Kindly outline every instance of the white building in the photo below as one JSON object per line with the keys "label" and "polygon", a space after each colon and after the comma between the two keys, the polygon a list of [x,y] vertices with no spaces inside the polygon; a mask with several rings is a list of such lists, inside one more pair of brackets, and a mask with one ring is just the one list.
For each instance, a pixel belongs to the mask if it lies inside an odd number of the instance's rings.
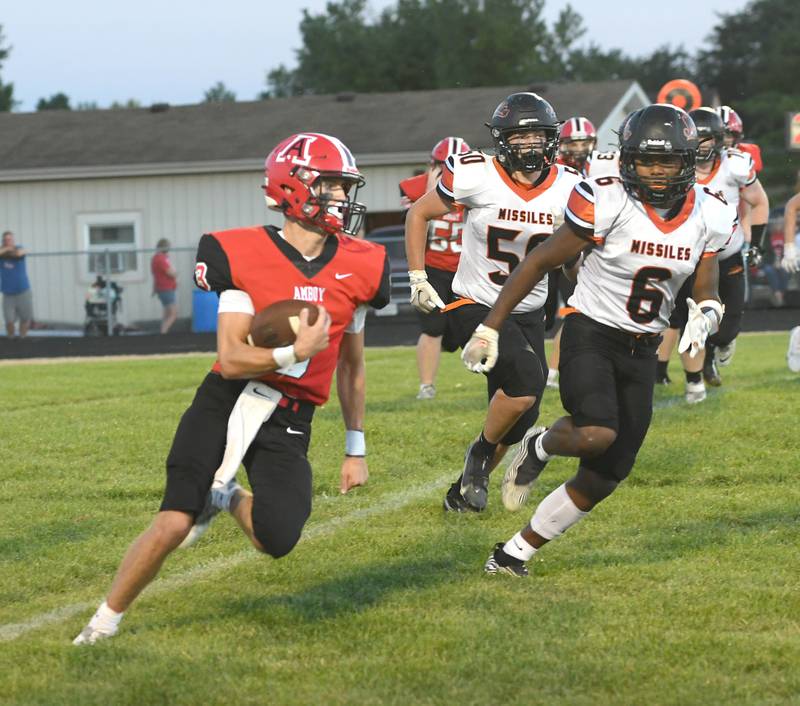
{"label": "white building", "polygon": [[84,318],[83,302],[87,287],[108,261],[114,280],[124,287],[124,321],[158,319],[161,307],[151,295],[150,257],[157,241],[164,236],[173,242],[173,260],[180,274],[179,305],[183,317],[189,315],[193,251],[202,232],[276,221],[275,213],[268,215],[261,192],[263,158],[275,143],[295,131],[320,131],[338,136],[352,149],[368,183],[360,195],[369,208],[367,229],[400,222],[398,182],[426,164],[431,147],[445,135],[462,136],[473,148],[491,145],[485,123],[501,99],[518,90],[535,90],[551,102],[562,119],[575,115],[588,116],[598,128],[598,145],[601,149],[616,143],[614,132],[626,113],[650,103],[640,86],[630,80],[387,93],[308,96],[252,102],[179,106],[155,105],[151,109],[0,114],[0,231],[11,230],[30,254],[27,265],[34,293],[36,320],[79,324]]}

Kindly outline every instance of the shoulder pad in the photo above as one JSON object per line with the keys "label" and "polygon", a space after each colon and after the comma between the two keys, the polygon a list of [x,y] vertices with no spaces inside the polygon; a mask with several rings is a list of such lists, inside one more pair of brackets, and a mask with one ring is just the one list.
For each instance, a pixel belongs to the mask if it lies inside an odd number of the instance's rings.
{"label": "shoulder pad", "polygon": [[456,192],[469,193],[474,192],[484,186],[488,169],[494,169],[491,157],[477,150],[460,155],[451,155],[448,159],[447,165],[453,172],[454,178],[453,182]]}
{"label": "shoulder pad", "polygon": [[338,234],[337,236],[341,249],[354,253],[379,252],[385,251],[384,245],[363,239],[342,234]]}
{"label": "shoulder pad", "polygon": [[747,180],[749,179],[754,168],[753,158],[750,154],[734,148],[729,148],[725,153],[726,161],[729,171],[738,181]]}

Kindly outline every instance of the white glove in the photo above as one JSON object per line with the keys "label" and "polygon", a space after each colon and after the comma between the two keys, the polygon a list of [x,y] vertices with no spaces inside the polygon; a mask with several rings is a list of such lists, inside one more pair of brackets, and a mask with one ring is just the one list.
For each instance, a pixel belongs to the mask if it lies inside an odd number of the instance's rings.
{"label": "white glove", "polygon": [[410,303],[418,310],[423,313],[429,313],[436,309],[444,309],[445,305],[434,288],[428,281],[427,275],[424,270],[414,270],[409,272],[411,291]]}
{"label": "white glove", "polygon": [[679,353],[689,352],[690,357],[694,358],[700,350],[704,348],[708,335],[718,331],[724,310],[721,304],[715,300],[704,300],[698,304],[691,298],[687,298],[687,304],[689,312],[686,326],[680,340],[678,348]]}
{"label": "white glove", "polygon": [[479,323],[462,352],[461,358],[467,368],[471,371],[477,373],[487,373],[494,367],[498,356],[498,343],[499,335],[498,331]]}
{"label": "white glove", "polygon": [[784,244],[784,255],[780,265],[787,273],[796,273],[800,268],[800,262],[798,259],[797,249],[795,243],[789,242]]}

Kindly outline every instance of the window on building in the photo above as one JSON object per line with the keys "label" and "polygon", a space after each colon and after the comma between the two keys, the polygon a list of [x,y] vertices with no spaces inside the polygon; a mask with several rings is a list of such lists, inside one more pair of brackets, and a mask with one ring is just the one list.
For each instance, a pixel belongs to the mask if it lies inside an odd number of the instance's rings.
{"label": "window on building", "polygon": [[83,214],[78,217],[82,248],[88,253],[83,266],[85,278],[92,279],[97,275],[112,275],[119,279],[139,279],[143,274],[142,253],[137,253],[141,239],[140,215],[136,213]]}

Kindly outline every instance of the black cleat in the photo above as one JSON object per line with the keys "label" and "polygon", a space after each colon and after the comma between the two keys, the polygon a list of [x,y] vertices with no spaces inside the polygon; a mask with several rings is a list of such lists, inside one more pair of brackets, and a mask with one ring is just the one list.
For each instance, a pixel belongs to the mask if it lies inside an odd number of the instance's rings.
{"label": "black cleat", "polygon": [[470,512],[477,512],[477,510],[468,504],[461,495],[461,477],[450,486],[443,502],[444,511],[461,513]]}
{"label": "black cleat", "polygon": [[718,387],[722,385],[722,380],[718,370],[716,362],[713,355],[708,354],[707,352],[703,367],[703,377],[706,383],[711,386]]}
{"label": "black cleat", "polygon": [[485,573],[492,575],[504,573],[517,578],[524,578],[529,576],[529,572],[523,561],[509,555],[503,551],[504,542],[498,542],[489,556],[484,566]]}
{"label": "black cleat", "polygon": [[473,511],[480,512],[485,509],[488,501],[488,489],[491,457],[480,456],[474,449],[477,442],[473,442],[466,451],[464,469],[462,473],[460,488],[460,496]]}
{"label": "black cleat", "polygon": [[663,376],[658,376],[656,379],[656,385],[662,385],[666,386],[671,385],[672,381],[668,374],[664,374]]}

